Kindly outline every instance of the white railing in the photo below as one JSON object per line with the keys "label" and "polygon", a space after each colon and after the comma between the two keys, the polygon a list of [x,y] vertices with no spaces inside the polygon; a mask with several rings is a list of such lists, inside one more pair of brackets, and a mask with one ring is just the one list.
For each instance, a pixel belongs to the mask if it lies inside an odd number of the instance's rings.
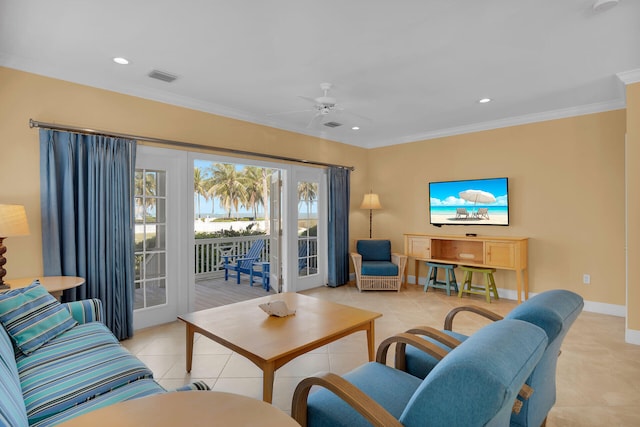
{"label": "white railing", "polygon": [[250,236],[219,238],[201,239],[195,239],[195,275],[196,279],[220,277],[224,276],[223,260],[222,255],[242,255],[248,252],[250,247],[255,240],[264,240],[264,245],[260,257],[260,261],[269,261],[270,235],[258,235],[256,236]]}

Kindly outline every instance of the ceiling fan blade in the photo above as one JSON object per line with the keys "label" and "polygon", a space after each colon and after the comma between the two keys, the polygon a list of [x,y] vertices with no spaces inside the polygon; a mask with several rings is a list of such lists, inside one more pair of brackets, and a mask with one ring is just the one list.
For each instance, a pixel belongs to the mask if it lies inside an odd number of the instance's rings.
{"label": "ceiling fan blade", "polygon": [[320,113],[317,113],[311,120],[306,127],[309,128],[315,128],[319,126],[323,119],[324,115]]}
{"label": "ceiling fan blade", "polygon": [[273,113],[265,114],[268,116],[275,116],[292,114],[299,113],[316,111],[313,109],[305,109],[303,110],[296,110],[284,112]]}
{"label": "ceiling fan blade", "polygon": [[313,98],[311,98],[303,96],[298,96],[298,97],[314,104],[315,106],[317,103],[317,101]]}

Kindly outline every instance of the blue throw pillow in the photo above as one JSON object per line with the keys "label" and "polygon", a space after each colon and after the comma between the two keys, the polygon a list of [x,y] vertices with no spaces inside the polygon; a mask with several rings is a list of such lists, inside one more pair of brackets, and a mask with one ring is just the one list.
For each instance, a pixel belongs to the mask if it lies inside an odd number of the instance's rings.
{"label": "blue throw pillow", "polygon": [[64,332],[74,327],[77,323],[66,310],[36,279],[32,284],[27,287],[8,291],[0,295],[0,321],[16,345],[24,354],[28,355],[49,341]]}

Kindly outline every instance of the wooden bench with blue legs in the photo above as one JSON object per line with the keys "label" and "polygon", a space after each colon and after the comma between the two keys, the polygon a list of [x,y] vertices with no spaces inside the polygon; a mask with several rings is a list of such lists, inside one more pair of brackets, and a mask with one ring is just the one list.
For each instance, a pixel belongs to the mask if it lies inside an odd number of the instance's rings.
{"label": "wooden bench with blue legs", "polygon": [[[456,293],[459,291],[454,269],[458,266],[454,264],[447,264],[432,262],[426,262],[426,264],[429,268],[424,288],[425,293],[429,287],[436,289],[445,289],[449,297],[451,294],[451,288],[453,287]],[[437,279],[438,275],[438,269],[444,270],[445,276],[445,280],[441,281]]]}
{"label": "wooden bench with blue legs", "polygon": [[[466,266],[460,266],[460,269],[465,272],[463,283],[458,295],[461,298],[464,293],[481,295],[485,295],[487,303],[491,303],[491,294],[492,292],[494,297],[497,301],[499,297],[495,283],[493,273],[497,270],[493,268],[485,268]],[[484,274],[485,286],[472,284],[472,276],[474,272]]]}

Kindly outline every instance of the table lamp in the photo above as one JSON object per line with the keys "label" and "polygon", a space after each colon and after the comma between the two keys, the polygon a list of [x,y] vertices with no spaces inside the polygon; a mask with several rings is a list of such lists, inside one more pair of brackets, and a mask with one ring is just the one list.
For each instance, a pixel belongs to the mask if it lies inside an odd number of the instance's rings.
{"label": "table lamp", "polygon": [[370,223],[369,238],[372,238],[372,211],[382,209],[382,207],[379,200],[379,196],[376,194],[371,192],[364,195],[364,197],[360,207],[362,209],[368,209],[370,213],[369,217]]}
{"label": "table lamp", "polygon": [[5,254],[7,250],[3,243],[3,240],[8,237],[29,235],[29,229],[25,209],[23,205],[14,205],[0,204],[0,289],[7,289],[10,287],[4,281],[3,279],[6,274],[4,267],[6,263]]}

